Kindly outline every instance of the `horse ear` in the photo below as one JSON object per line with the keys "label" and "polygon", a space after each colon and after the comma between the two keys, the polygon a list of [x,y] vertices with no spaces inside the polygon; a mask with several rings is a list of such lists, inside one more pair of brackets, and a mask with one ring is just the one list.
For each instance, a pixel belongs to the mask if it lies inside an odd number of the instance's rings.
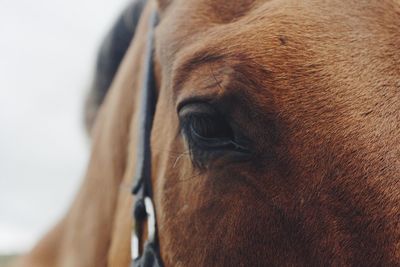
{"label": "horse ear", "polygon": [[159,10],[161,11],[165,10],[165,8],[173,1],[171,0],[157,0]]}

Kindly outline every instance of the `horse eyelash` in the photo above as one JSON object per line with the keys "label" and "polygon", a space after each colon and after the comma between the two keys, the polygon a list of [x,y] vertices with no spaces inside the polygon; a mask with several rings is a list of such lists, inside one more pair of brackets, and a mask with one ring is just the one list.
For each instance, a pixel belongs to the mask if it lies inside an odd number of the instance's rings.
{"label": "horse eyelash", "polygon": [[210,158],[210,152],[206,150],[199,148],[197,144],[195,142],[193,137],[191,136],[193,135],[189,121],[190,121],[190,118],[182,122],[180,126],[180,132],[181,132],[186,144],[188,149],[187,150],[189,154],[193,167],[199,170],[203,170],[207,167],[206,163]]}

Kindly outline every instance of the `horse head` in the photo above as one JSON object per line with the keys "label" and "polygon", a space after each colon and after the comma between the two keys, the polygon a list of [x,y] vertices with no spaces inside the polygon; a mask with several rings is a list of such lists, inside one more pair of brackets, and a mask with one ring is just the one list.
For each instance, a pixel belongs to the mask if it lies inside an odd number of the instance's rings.
{"label": "horse head", "polygon": [[[21,266],[128,266],[130,262],[130,243],[132,199],[130,189],[133,176],[141,159],[139,138],[143,119],[140,111],[143,106],[140,89],[147,70],[142,63],[149,56],[149,17],[157,11],[160,23],[154,28],[154,49],[151,68],[157,101],[149,139],[151,170],[149,179],[156,216],[157,244],[161,259],[165,266],[398,266],[400,262],[400,7],[398,0],[344,1],[245,0],[239,1],[192,0],[158,0],[157,4],[153,1],[138,1],[142,15],[135,30],[123,30],[135,35],[131,44],[125,40],[118,47],[128,51],[122,54],[106,45],[103,52],[116,60],[100,66],[111,66],[112,83],[92,130],[93,145],[91,158],[83,185],[66,217],[32,252],[21,260]],[[111,80],[98,82],[108,87]],[[91,112],[87,119],[91,123],[94,117]]]}
{"label": "horse head", "polygon": [[400,48],[400,8],[392,1],[248,1],[174,0],[160,3],[160,21],[155,34],[156,45],[155,56],[158,98],[152,134],[152,179],[158,226],[161,255],[167,266],[258,266],[266,263],[271,266],[296,265],[390,265],[400,262],[400,82],[400,58],[397,52]]}

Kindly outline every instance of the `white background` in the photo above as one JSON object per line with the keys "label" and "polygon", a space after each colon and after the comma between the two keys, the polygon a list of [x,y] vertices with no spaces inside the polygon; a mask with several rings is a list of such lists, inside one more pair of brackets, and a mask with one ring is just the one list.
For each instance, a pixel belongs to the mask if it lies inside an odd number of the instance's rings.
{"label": "white background", "polygon": [[21,252],[28,249],[63,215],[77,190],[81,182],[88,156],[89,143],[84,131],[82,120],[83,101],[90,83],[97,49],[102,38],[111,26],[115,18],[127,3],[126,0],[0,0],[0,254]]}

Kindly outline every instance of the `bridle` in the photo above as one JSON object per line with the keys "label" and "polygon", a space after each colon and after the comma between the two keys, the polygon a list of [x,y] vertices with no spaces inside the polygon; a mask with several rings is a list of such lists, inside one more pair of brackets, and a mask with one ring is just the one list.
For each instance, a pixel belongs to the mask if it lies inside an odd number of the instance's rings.
{"label": "bridle", "polygon": [[[149,26],[144,64],[143,63],[144,70],[142,83],[140,91],[140,100],[141,106],[139,112],[138,139],[136,150],[137,155],[136,172],[133,181],[133,188],[132,192],[135,199],[133,214],[134,223],[131,240],[132,258],[132,262],[131,267],[161,267],[162,265],[159,248],[155,212],[152,197],[151,172],[151,156],[150,139],[152,126],[156,103],[156,87],[154,73],[153,51],[154,47],[154,29],[158,22],[158,13],[153,11],[149,19]],[[144,228],[147,223],[147,240],[143,240]]]}

